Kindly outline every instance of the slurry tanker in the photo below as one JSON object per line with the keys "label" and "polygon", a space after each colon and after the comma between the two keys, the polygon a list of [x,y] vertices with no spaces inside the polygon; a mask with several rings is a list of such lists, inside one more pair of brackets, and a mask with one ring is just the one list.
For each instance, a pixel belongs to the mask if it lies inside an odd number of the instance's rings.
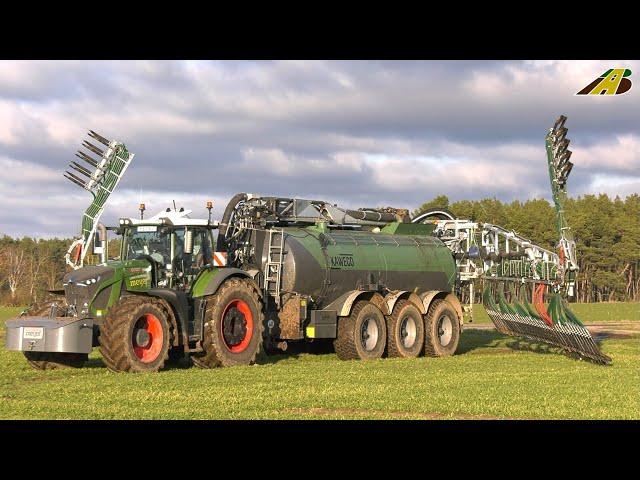
{"label": "slurry tanker", "polygon": [[[331,341],[340,360],[367,360],[388,357],[448,356],[456,353],[465,318],[473,315],[474,288],[483,284],[482,302],[498,330],[505,334],[543,341],[601,364],[610,363],[564,300],[573,295],[577,267],[574,242],[564,216],[567,177],[572,167],[564,117],[560,117],[546,137],[548,166],[560,237],[554,252],[498,226],[458,219],[445,210],[432,210],[412,218],[407,210],[389,207],[346,209],[326,201],[239,193],[231,198],[220,221],[211,220],[211,202],[207,202],[208,218],[191,218],[191,212],[171,207],[145,220],[144,205],[140,204],[140,218],[122,218],[117,226],[106,228],[99,221],[108,199],[134,157],[123,144],[90,131],[89,136],[103,147],[85,141],[77,156],[86,164],[71,163],[65,177],[94,196],[83,217],[81,236],[72,244],[65,258],[72,269],[63,278],[63,289],[50,291],[52,298],[25,311],[21,317],[7,321],[6,348],[21,351],[34,368],[81,367],[96,346],[109,370],[133,372],[158,371],[175,359],[188,358],[196,366],[206,368],[253,364],[265,353],[286,349],[291,342]],[[112,230],[122,239],[117,259],[109,259],[107,233]],[[98,265],[84,265],[88,252],[101,257]]]}

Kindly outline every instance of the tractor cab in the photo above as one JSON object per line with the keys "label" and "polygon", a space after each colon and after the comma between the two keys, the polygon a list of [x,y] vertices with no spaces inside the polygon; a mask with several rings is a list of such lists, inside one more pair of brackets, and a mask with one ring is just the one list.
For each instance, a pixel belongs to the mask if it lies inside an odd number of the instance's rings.
{"label": "tractor cab", "polygon": [[121,218],[117,231],[121,236],[120,260],[127,265],[133,265],[135,260],[145,260],[151,265],[152,275],[151,287],[188,290],[203,266],[211,263],[213,258],[213,247],[217,230],[217,223],[206,219],[189,219],[190,210],[179,209],[179,211],[168,209],[148,219]]}

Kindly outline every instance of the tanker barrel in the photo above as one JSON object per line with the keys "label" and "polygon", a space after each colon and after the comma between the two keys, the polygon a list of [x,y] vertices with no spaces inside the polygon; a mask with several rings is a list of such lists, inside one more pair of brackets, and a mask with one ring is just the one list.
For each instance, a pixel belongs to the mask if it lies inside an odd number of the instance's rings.
{"label": "tanker barrel", "polygon": [[78,151],[76,154],[77,157],[85,161],[94,167],[98,167],[98,163],[93,159],[81,151]]}
{"label": "tanker barrel", "polygon": [[108,147],[110,145],[110,141],[92,130],[90,130],[88,135],[98,141],[104,145]]}
{"label": "tanker barrel", "polygon": [[89,150],[98,155],[101,157],[104,155],[104,152],[94,145],[87,141],[83,141],[82,145]]}

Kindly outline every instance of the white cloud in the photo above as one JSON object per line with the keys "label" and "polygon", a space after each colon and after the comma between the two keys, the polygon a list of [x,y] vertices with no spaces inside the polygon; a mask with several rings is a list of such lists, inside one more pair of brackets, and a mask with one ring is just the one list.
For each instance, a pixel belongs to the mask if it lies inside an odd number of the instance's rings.
{"label": "white cloud", "polygon": [[571,193],[599,192],[626,194],[639,190],[635,174],[640,170],[640,132],[636,118],[640,104],[637,84],[624,98],[579,98],[573,94],[609,67],[624,66],[638,73],[640,62],[568,61],[497,62],[334,62],[330,61],[232,62],[120,61],[92,62],[0,61],[0,200],[6,208],[0,212],[0,231],[39,235],[68,235],[75,233],[89,194],[68,183],[61,174],[89,128],[124,142],[138,155],[110,204],[105,218],[136,214],[140,187],[150,210],[172,202],[202,203],[212,194],[220,215],[228,197],[238,191],[322,198],[355,207],[385,203],[412,208],[442,192],[454,199],[496,196],[505,200],[549,195],[543,137],[558,113],[567,114],[575,167],[568,185]]}

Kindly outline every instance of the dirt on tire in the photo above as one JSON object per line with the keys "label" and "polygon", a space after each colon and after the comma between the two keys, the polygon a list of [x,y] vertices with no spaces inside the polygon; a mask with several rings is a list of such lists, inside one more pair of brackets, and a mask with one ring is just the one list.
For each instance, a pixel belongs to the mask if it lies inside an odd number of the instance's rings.
{"label": "dirt on tire", "polygon": [[[363,360],[381,358],[384,353],[386,342],[386,322],[382,313],[373,303],[365,300],[358,300],[352,308],[349,316],[340,318],[338,322],[338,329],[337,336],[334,342],[334,348],[337,355],[340,360],[354,360],[358,359]],[[362,348],[360,340],[356,337],[359,333],[364,317],[368,314],[376,315],[376,319],[382,321],[378,324],[380,343],[369,353]]]}
{"label": "dirt on tire", "polygon": [[[392,314],[387,317],[387,357],[413,358],[418,357],[422,352],[424,344],[424,322],[421,313],[415,305],[407,300],[401,299],[395,305]],[[405,347],[402,341],[401,322],[406,316],[410,316],[414,320],[415,333],[415,339],[414,344],[409,347]]]}
{"label": "dirt on tire", "polygon": [[[425,342],[424,346],[425,356],[436,357],[449,356],[454,354],[457,349],[460,338],[460,320],[453,306],[445,300],[437,299],[432,302],[427,313],[424,317],[425,337]],[[452,335],[451,339],[445,346],[440,343],[438,328],[439,320],[443,315],[447,315],[452,323]]]}
{"label": "dirt on tire", "polygon": [[[169,357],[169,351],[173,342],[174,328],[170,320],[171,316],[170,308],[163,300],[152,297],[134,295],[120,298],[117,304],[110,308],[104,322],[100,327],[99,348],[102,358],[108,369],[117,372],[154,372],[162,369]],[[133,350],[132,333],[134,326],[144,312],[152,313],[161,323],[163,330],[163,340],[161,349],[156,359],[148,363],[143,362],[137,358]]]}
{"label": "dirt on tire", "polygon": [[[201,368],[212,368],[254,364],[259,357],[264,354],[264,328],[265,318],[261,291],[251,279],[232,277],[224,282],[214,294],[207,298],[206,319],[203,342],[202,341],[203,352],[191,356],[194,365]],[[222,327],[226,310],[232,301],[242,301],[250,308],[252,325],[249,340],[243,351],[235,352],[225,343]]]}

